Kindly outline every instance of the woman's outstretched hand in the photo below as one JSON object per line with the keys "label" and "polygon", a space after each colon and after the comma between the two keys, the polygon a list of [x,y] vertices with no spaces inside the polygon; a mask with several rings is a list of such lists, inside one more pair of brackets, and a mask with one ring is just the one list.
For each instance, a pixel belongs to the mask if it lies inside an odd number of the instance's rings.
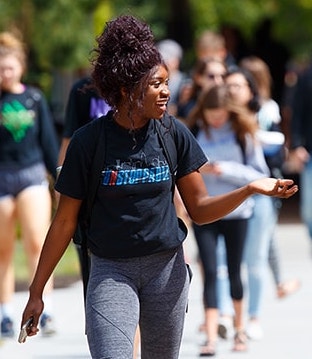
{"label": "woman's outstretched hand", "polygon": [[248,185],[250,189],[253,194],[260,194],[277,197],[282,198],[288,198],[294,195],[298,190],[298,186],[294,184],[294,181],[290,179],[284,179],[266,178],[262,178],[252,182]]}

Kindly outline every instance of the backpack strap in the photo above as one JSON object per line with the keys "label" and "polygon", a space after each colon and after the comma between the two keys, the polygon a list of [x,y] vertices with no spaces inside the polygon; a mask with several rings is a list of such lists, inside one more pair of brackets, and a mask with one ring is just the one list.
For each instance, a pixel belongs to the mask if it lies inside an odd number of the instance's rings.
{"label": "backpack strap", "polygon": [[176,174],[178,161],[178,157],[176,141],[176,128],[174,118],[166,113],[162,120],[154,120],[155,125],[159,140],[162,147],[164,151],[165,156],[168,162],[171,174],[172,180],[172,196],[174,196]]}
{"label": "backpack strap", "polygon": [[238,138],[238,136],[235,138],[237,139],[237,143],[239,144],[243,157],[243,164],[246,165],[247,163],[247,159],[245,142],[244,144],[241,139]]}
{"label": "backpack strap", "polygon": [[106,145],[106,130],[105,130],[107,118],[103,117],[99,119],[100,125],[97,132],[98,136],[95,138],[96,146],[91,166],[90,175],[90,180],[88,185],[87,198],[82,203],[79,214],[77,226],[73,239],[74,243],[78,246],[78,251],[80,258],[81,272],[83,284],[84,304],[86,301],[87,285],[88,285],[90,266],[90,258],[87,243],[87,231],[93,205],[100,182],[103,158],[103,154],[105,153]]}
{"label": "backpack strap", "polygon": [[96,132],[97,136],[94,137],[95,147],[94,152],[92,158],[92,162],[90,168],[90,176],[87,191],[87,197],[83,201],[80,209],[79,216],[79,223],[87,227],[90,217],[97,190],[99,186],[103,161],[103,154],[105,153],[106,139],[106,133],[105,128],[107,119],[103,116],[95,121],[99,121],[99,125]]}
{"label": "backpack strap", "polygon": [[90,174],[90,180],[88,188],[88,195],[86,199],[86,219],[88,223],[90,217],[95,198],[100,182],[104,154],[106,149],[106,125],[107,119],[101,116],[100,121],[99,132],[98,136],[96,140],[96,148],[94,156],[92,160],[92,164]]}
{"label": "backpack strap", "polygon": [[28,92],[28,96],[33,100],[36,102],[39,102],[40,101],[42,96],[39,90],[36,88],[32,86],[27,86]]}

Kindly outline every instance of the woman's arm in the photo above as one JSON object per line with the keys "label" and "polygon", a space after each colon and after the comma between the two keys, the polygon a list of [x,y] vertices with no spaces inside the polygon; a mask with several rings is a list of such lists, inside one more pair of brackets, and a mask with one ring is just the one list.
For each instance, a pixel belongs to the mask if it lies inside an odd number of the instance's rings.
{"label": "woman's arm", "polygon": [[29,289],[30,293],[28,302],[24,311],[22,320],[22,324],[25,323],[28,318],[33,317],[33,324],[29,335],[35,335],[37,332],[38,321],[43,309],[43,305],[42,296],[45,285],[69,244],[76,228],[78,215],[81,204],[82,201],[61,194],[57,211],[47,234],[41,253],[39,261],[35,275]]}
{"label": "woman's arm", "polygon": [[61,143],[58,159],[58,166],[62,166],[65,158],[67,149],[71,138],[65,137],[63,137]]}
{"label": "woman's arm", "polygon": [[177,186],[185,206],[192,220],[198,224],[203,224],[215,221],[223,217],[232,211],[237,207],[245,200],[252,195],[259,194],[284,198],[289,198],[298,191],[297,185],[294,185],[292,180],[283,180],[271,178],[265,178],[256,180],[238,189],[225,194],[211,197],[208,194],[202,176],[199,172],[193,172],[177,180]]}

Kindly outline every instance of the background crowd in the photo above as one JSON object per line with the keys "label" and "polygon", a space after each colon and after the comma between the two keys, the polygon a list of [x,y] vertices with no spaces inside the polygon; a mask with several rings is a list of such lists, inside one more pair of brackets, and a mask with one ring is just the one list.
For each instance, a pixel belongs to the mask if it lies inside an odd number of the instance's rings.
{"label": "background crowd", "polygon": [[[303,127],[303,116],[293,116],[294,107],[303,102],[299,88],[302,77],[306,78],[305,72],[296,74],[300,79],[298,86],[287,82],[289,53],[283,45],[278,43],[271,37],[272,23],[266,20],[255,33],[256,39],[254,46],[248,48],[237,28],[225,26],[218,32],[207,30],[198,37],[194,47],[196,60],[191,70],[185,73],[181,72],[182,49],[176,41],[166,39],[167,49],[163,56],[170,63],[175,62],[174,74],[179,73],[180,80],[169,85],[173,87],[179,85],[179,97],[176,88],[172,101],[173,105],[168,109],[190,128],[211,160],[210,170],[203,176],[207,178],[207,187],[212,194],[219,192],[223,186],[238,186],[249,179],[243,169],[251,170],[257,163],[246,155],[246,150],[238,139],[235,144],[242,150],[239,158],[232,157],[235,152],[228,141],[224,116],[229,121],[235,121],[235,112],[241,113],[258,128],[251,134],[262,147],[261,151],[266,164],[258,174],[259,177],[269,174],[274,177],[279,178],[291,174],[296,177],[299,173],[308,178],[306,162],[309,158],[309,149],[298,145],[290,134],[294,133],[302,146]],[[217,337],[227,339],[234,334],[234,343],[233,350],[243,351],[247,349],[247,340],[261,340],[264,334],[261,324],[261,310],[263,306],[265,285],[268,269],[272,272],[277,298],[283,298],[297,291],[300,287],[300,281],[295,278],[285,280],[275,232],[282,201],[259,195],[253,198],[252,213],[246,214],[233,212],[229,217],[214,224],[202,226],[190,225],[189,230],[193,230],[198,247],[199,263],[202,269],[203,279],[203,323],[199,329],[206,334],[206,340],[200,351],[200,356],[211,356],[215,354]],[[308,202],[310,197],[306,193],[305,200],[301,199],[303,218],[310,229]],[[248,226],[243,232],[227,226],[242,221],[243,217]],[[222,101],[220,93],[225,86],[228,98]],[[243,298],[248,300],[246,314],[244,310]],[[236,125],[229,126],[235,131],[239,131],[237,119]],[[242,286],[241,272],[245,275],[245,281]],[[219,189],[215,193],[214,180]],[[221,149],[216,156],[219,141]],[[235,104],[235,111],[228,110]],[[222,146],[228,150],[222,151]],[[227,175],[228,170],[232,175]]]}
{"label": "background crowd", "polygon": [[[254,179],[270,175],[277,178],[287,175],[299,176],[301,188],[301,212],[312,239],[312,192],[310,182],[312,167],[311,153],[312,149],[312,106],[309,96],[312,90],[312,71],[310,67],[299,73],[289,71],[290,56],[286,49],[272,38],[271,23],[264,22],[257,30],[253,47],[247,45],[238,29],[224,25],[218,32],[208,30],[201,33],[194,45],[195,62],[190,69],[183,68],[183,49],[174,39],[163,39],[156,44],[168,67],[170,76],[169,87],[171,93],[167,111],[188,126],[211,161],[204,176],[210,194],[219,194],[241,186]],[[110,107],[85,85],[90,82],[89,76],[74,84],[68,99],[67,110],[64,116],[64,129],[53,127],[53,114],[42,92],[36,88],[24,84],[22,80],[27,67],[26,53],[21,41],[8,32],[0,35],[0,107],[0,175],[2,179],[0,187],[0,293],[1,337],[15,336],[10,303],[14,292],[13,256],[17,222],[29,260],[29,276],[32,277],[51,216],[53,191],[49,190],[49,183],[53,185],[56,177],[55,168],[62,164],[67,146],[74,131],[86,123],[106,113]],[[261,313],[267,268],[271,269],[276,287],[276,296],[282,298],[297,291],[301,285],[297,279],[286,280],[283,276],[275,234],[281,201],[257,194],[236,212],[213,224],[201,226],[192,224],[179,199],[176,205],[198,244],[198,263],[202,269],[203,285],[203,325],[198,329],[205,333],[206,341],[199,351],[199,356],[213,356],[216,352],[218,337],[224,339],[233,338],[235,351],[246,351],[248,340],[260,340],[264,334],[261,325]],[[51,335],[58,329],[53,327],[53,306],[49,298],[53,285],[52,279],[46,291],[46,309],[41,322],[44,334]],[[27,135],[28,150],[20,145]],[[249,300],[245,314],[244,299]],[[289,82],[290,73],[294,76],[295,81]],[[8,140],[8,131],[12,137]]]}

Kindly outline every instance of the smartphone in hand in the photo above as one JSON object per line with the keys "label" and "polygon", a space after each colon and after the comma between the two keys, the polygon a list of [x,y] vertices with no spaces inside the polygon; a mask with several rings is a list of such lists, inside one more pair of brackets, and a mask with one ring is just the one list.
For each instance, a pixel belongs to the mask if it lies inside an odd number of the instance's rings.
{"label": "smartphone in hand", "polygon": [[25,342],[28,335],[28,332],[32,325],[33,321],[33,317],[30,317],[22,327],[19,335],[18,340],[19,343],[23,343]]}

